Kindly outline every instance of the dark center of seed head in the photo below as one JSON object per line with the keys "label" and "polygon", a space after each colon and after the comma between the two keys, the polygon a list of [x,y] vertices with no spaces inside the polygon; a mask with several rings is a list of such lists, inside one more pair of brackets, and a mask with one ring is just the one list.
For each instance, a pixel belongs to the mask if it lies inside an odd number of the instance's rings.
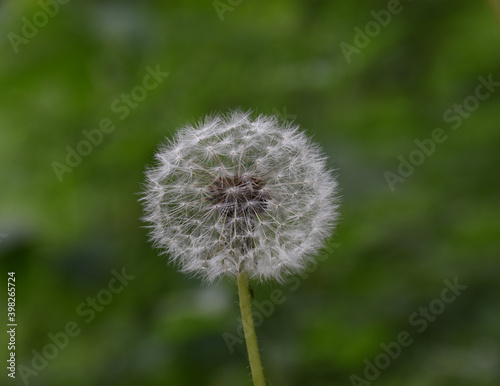
{"label": "dark center of seed head", "polygon": [[207,189],[208,194],[207,198],[226,218],[247,217],[263,212],[266,208],[269,196],[264,190],[265,184],[261,179],[245,174],[241,175],[240,174],[220,176],[215,179]]}

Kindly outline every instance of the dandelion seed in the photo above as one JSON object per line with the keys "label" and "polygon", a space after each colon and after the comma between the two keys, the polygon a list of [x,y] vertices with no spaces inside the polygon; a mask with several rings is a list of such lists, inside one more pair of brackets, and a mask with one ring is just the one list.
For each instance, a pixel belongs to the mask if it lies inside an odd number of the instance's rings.
{"label": "dandelion seed", "polygon": [[185,273],[196,274],[211,282],[225,275],[234,277],[244,271],[250,278],[262,280],[273,279],[280,281],[287,275],[299,272],[304,269],[306,264],[323,245],[325,238],[331,234],[337,217],[336,181],[327,167],[325,158],[318,146],[314,144],[295,126],[281,124],[276,116],[260,116],[253,121],[248,113],[234,112],[227,115],[209,117],[194,127],[187,126],[178,131],[174,139],[159,150],[156,156],[158,164],[147,171],[147,184],[143,198],[145,209],[144,220],[152,225],[151,240]]}

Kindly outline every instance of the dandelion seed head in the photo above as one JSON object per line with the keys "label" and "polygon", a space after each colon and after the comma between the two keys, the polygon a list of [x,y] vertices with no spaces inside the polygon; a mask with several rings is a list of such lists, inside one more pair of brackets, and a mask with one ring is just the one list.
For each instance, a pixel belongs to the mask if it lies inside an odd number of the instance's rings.
{"label": "dandelion seed head", "polygon": [[249,277],[262,280],[275,279],[280,281],[287,275],[299,272],[305,268],[305,264],[318,252],[332,231],[338,216],[337,183],[327,166],[325,157],[317,145],[313,144],[297,127],[281,123],[276,116],[260,116],[252,121],[250,114],[237,111],[224,115],[211,116],[194,126],[187,126],[179,130],[174,139],[159,149],[156,155],[157,163],[146,172],[146,187],[143,197],[145,213],[144,220],[151,225],[150,236],[154,244],[186,273],[196,274],[211,282],[225,275],[233,277],[245,270]]}

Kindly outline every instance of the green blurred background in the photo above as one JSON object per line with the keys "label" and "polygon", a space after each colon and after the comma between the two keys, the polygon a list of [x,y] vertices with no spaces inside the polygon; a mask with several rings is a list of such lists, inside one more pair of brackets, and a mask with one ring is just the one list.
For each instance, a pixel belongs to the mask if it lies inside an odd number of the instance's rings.
{"label": "green blurred background", "polygon": [[[283,285],[254,283],[255,301],[266,302],[273,290],[280,289],[286,298],[257,329],[266,374],[270,385],[350,385],[352,373],[364,378],[365,366],[403,331],[409,332],[413,342],[374,379],[375,385],[500,385],[499,234],[500,90],[491,93],[455,131],[442,118],[446,111],[475,93],[479,76],[500,81],[500,29],[492,7],[487,1],[401,1],[401,10],[347,61],[340,43],[353,45],[357,27],[362,30],[375,18],[371,12],[387,9],[388,2],[266,1],[71,1],[45,11],[38,1],[9,0],[0,5],[0,234],[2,323],[7,323],[6,272],[17,272],[17,378],[12,382],[3,369],[0,384],[24,385],[19,367],[33,368],[34,351],[54,356],[39,373],[26,376],[30,385],[249,385],[251,381],[244,344],[234,344],[232,354],[222,337],[227,333],[237,337],[239,311],[235,283],[228,280],[211,286],[181,275],[152,249],[140,219],[142,210],[138,201],[145,165],[151,164],[156,146],[182,125],[212,112],[238,107],[295,121],[323,146],[337,172],[342,192],[342,217],[326,259],[304,277]],[[397,173],[400,155],[406,158],[417,148],[414,141],[429,138],[434,128],[443,128],[449,138],[392,192],[383,173]],[[69,147],[73,149],[107,117],[117,126],[75,167],[58,178],[52,163],[64,163]],[[469,287],[420,333],[409,318],[441,295],[446,278]],[[142,83],[148,67],[170,73],[156,88],[147,92],[124,120],[110,105]],[[136,277],[89,321],[78,306],[101,292],[121,269]],[[55,354],[46,348],[52,335],[64,330],[68,322],[76,323],[81,332]],[[31,38],[22,37],[24,25],[34,20],[41,26]],[[0,334],[2,364],[7,358],[7,333]]]}

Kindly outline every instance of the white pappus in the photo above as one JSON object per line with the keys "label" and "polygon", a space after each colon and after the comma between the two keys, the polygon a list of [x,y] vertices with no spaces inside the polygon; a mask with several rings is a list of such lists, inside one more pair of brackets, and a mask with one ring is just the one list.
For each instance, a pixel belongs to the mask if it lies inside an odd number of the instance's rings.
{"label": "white pappus", "polygon": [[312,143],[295,125],[282,123],[274,116],[260,116],[253,120],[249,113],[234,111],[224,115],[212,115],[195,125],[189,125],[179,130],[173,139],[159,149],[156,155],[157,163],[146,172],[147,180],[142,199],[146,213],[143,220],[149,223],[151,239],[183,272],[198,275],[210,282],[225,275],[235,277],[241,271],[245,271],[250,278],[263,280],[274,279],[281,281],[287,275],[302,271],[307,261],[317,253],[333,230],[338,213],[337,183],[327,166],[325,157],[318,146]]}

